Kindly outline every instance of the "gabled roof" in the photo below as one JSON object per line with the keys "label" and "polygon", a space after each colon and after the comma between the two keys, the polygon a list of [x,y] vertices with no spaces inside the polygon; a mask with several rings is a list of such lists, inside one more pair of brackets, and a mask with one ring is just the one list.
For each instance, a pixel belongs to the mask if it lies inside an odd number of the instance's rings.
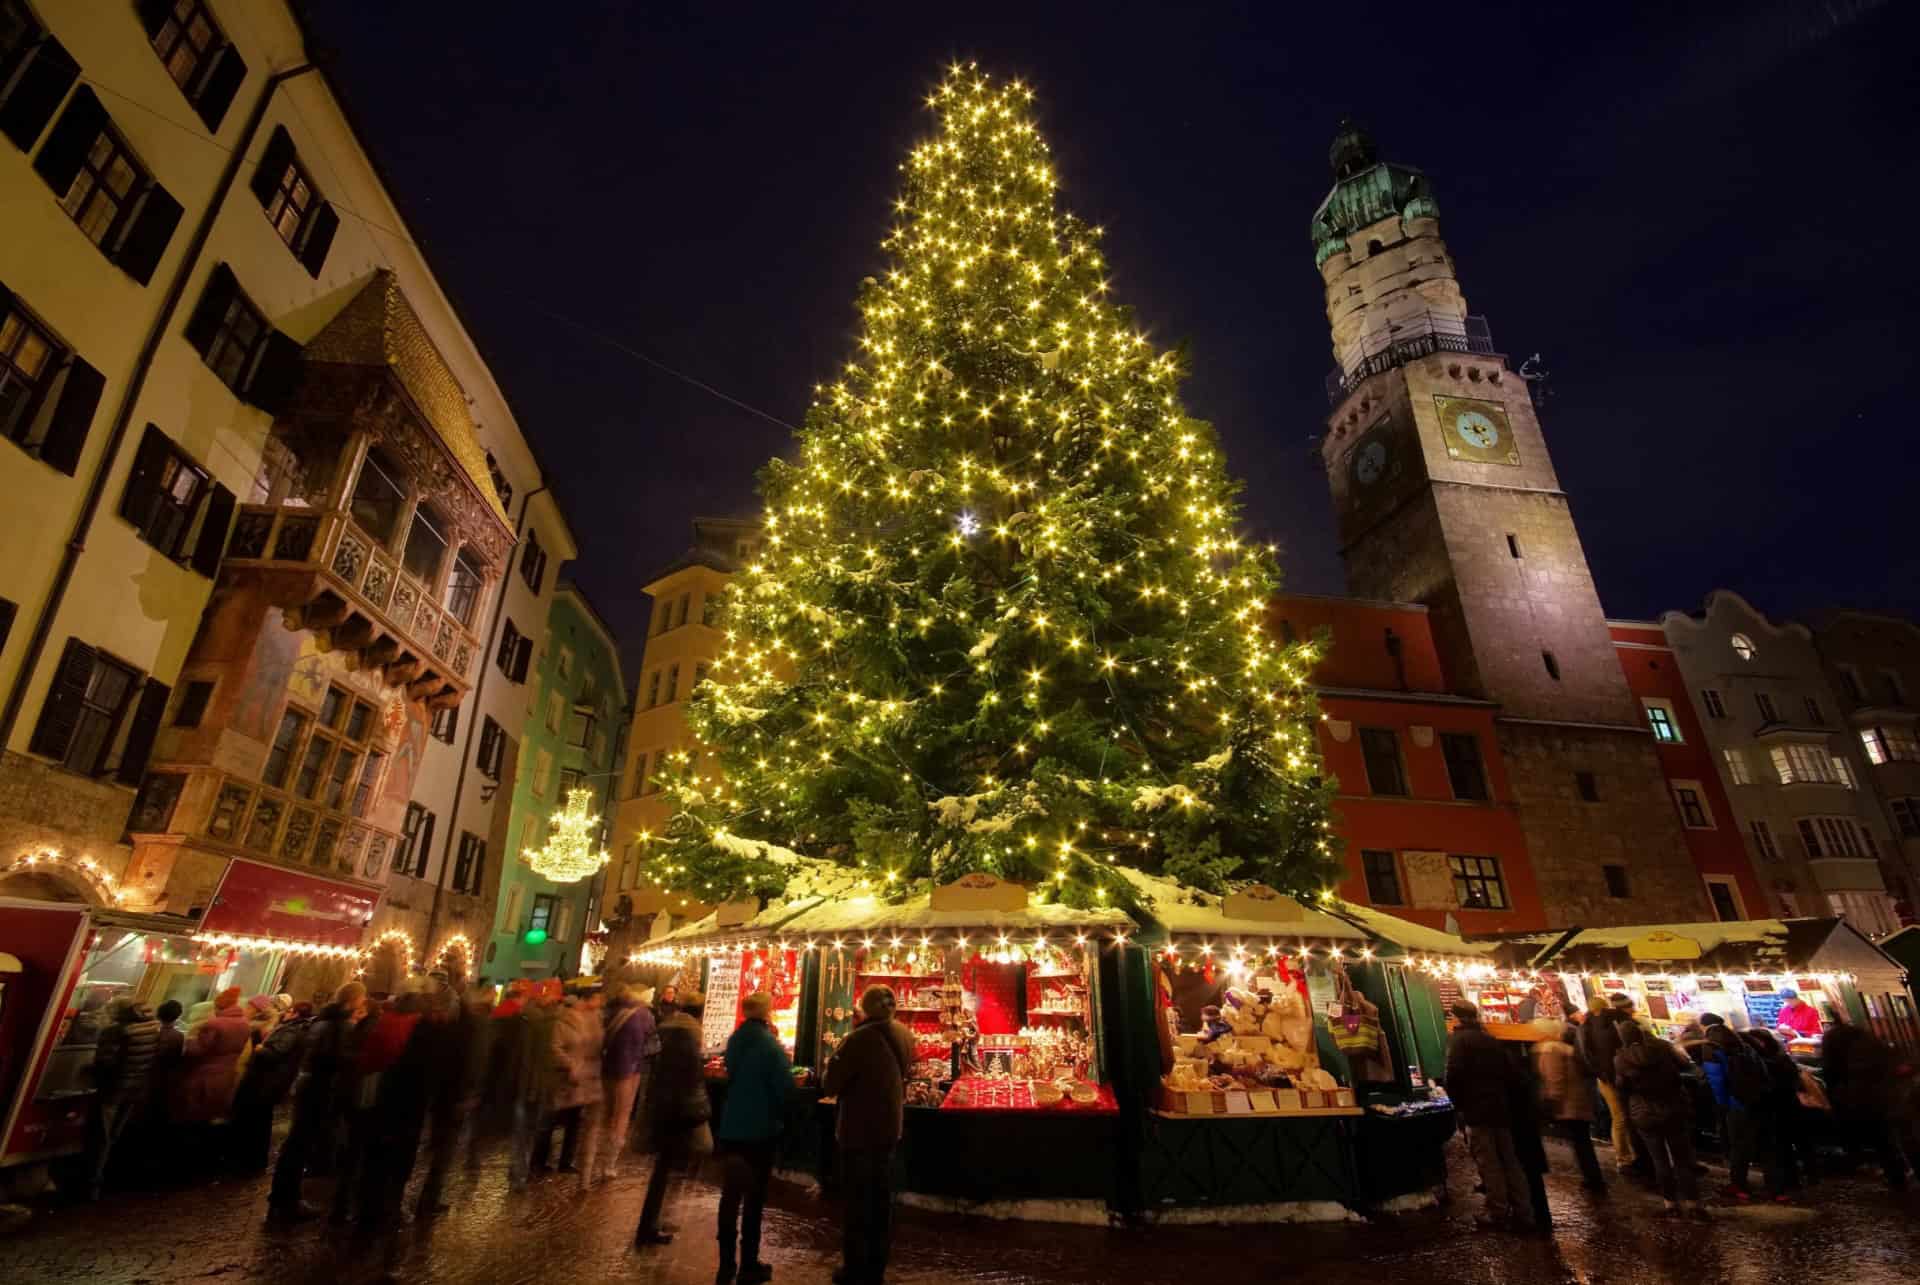
{"label": "gabled roof", "polygon": [[307,362],[380,367],[391,370],[489,510],[510,531],[512,525],[493,486],[465,392],[407,300],[392,270],[380,268],[304,349]]}

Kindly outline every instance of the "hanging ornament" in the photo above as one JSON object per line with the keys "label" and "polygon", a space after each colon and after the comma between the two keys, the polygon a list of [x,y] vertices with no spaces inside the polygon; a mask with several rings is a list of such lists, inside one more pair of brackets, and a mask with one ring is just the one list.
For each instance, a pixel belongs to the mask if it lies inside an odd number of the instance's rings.
{"label": "hanging ornament", "polygon": [[565,808],[552,814],[550,835],[546,845],[528,856],[528,864],[538,874],[556,883],[576,882],[593,874],[609,863],[610,857],[604,849],[596,850],[596,837],[601,819],[589,811],[593,791],[583,788],[569,790]]}

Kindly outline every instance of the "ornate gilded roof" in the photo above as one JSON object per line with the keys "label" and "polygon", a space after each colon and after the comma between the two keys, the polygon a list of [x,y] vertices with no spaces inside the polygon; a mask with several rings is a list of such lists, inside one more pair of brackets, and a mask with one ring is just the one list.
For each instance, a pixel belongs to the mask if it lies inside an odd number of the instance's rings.
{"label": "ornate gilded roof", "polygon": [[510,529],[511,523],[492,484],[465,393],[389,270],[377,270],[358,294],[307,344],[304,355],[307,361],[388,367],[427,420],[428,424],[495,517]]}

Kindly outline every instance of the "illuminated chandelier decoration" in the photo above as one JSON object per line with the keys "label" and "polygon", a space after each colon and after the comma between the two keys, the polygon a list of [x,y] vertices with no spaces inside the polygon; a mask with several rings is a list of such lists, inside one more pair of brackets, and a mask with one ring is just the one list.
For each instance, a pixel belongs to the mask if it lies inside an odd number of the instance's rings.
{"label": "illuminated chandelier decoration", "polygon": [[555,883],[572,883],[588,877],[609,863],[610,857],[604,849],[598,849],[596,839],[601,819],[589,811],[593,791],[583,788],[569,790],[565,807],[552,815],[550,834],[545,846],[528,855],[527,863],[537,873]]}

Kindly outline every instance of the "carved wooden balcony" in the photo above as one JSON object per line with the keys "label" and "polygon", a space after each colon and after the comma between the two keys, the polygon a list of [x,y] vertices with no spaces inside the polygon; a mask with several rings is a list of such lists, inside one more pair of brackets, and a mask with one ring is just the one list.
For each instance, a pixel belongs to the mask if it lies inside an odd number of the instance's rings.
{"label": "carved wooden balcony", "polygon": [[443,607],[434,593],[400,566],[391,554],[343,513],[300,506],[242,505],[239,510],[222,569],[222,578],[249,579],[262,585],[270,602],[284,609],[284,622],[291,629],[312,629],[321,652],[344,651],[351,669],[379,672],[384,683],[435,709],[459,704],[471,684],[482,645],[466,625]]}
{"label": "carved wooden balcony", "polygon": [[160,764],[149,773],[129,819],[129,831],[137,843],[144,838],[181,837],[190,845],[374,883],[381,883],[402,841],[401,835],[351,814],[248,779],[199,766]]}

